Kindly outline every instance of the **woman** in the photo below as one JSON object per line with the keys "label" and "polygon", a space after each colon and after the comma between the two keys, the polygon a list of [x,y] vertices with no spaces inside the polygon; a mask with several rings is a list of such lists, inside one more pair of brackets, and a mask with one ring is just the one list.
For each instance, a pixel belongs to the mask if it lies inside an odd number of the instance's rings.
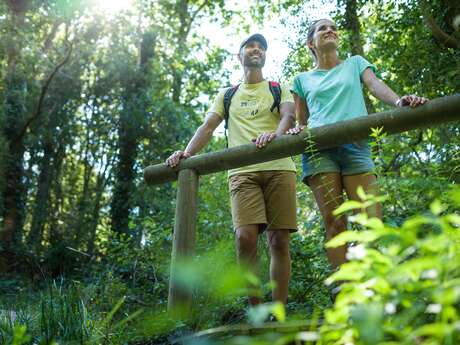
{"label": "woman", "polygon": [[[367,115],[362,88],[362,82],[375,97],[388,104],[399,107],[406,106],[416,107],[425,103],[427,99],[413,95],[399,96],[374,75],[375,67],[361,56],[353,56],[343,61],[339,59],[337,50],[339,41],[339,37],[334,21],[322,19],[313,23],[308,32],[307,45],[314,57],[317,66],[312,70],[302,73],[295,77],[292,90],[294,97],[299,124],[298,128],[292,129],[287,133],[298,134],[307,124],[311,128]],[[327,241],[346,229],[346,217],[335,217],[332,212],[343,202],[343,189],[350,200],[360,200],[356,192],[358,186],[362,186],[365,192],[377,194],[376,176],[369,146],[366,141],[343,145],[339,147],[312,153],[306,153],[302,155],[303,181],[309,185],[314,195],[325,224]],[[327,249],[329,261],[334,269],[346,261],[346,246],[336,248]],[[376,205],[369,212],[374,216],[382,218],[381,205]]]}

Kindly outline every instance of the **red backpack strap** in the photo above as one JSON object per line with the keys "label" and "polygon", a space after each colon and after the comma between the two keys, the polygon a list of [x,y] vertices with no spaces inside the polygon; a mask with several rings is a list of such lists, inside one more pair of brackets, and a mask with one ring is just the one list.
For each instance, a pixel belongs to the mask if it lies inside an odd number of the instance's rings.
{"label": "red backpack strap", "polygon": [[281,84],[275,81],[269,81],[269,88],[274,100],[274,101],[270,109],[270,110],[272,113],[275,108],[277,108],[279,113],[280,110],[281,96]]}

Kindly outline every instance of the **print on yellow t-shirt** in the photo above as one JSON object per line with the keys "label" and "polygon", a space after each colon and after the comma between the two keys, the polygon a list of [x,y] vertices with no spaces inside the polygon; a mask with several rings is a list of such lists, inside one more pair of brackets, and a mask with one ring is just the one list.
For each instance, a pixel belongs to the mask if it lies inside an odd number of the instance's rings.
{"label": "print on yellow t-shirt", "polygon": [[[268,81],[264,81],[254,84],[241,84],[232,99],[229,111],[228,132],[228,140],[229,148],[250,143],[255,138],[262,133],[275,131],[278,127],[280,119],[280,115],[277,108],[273,112],[269,111],[273,103],[273,96],[270,91]],[[295,171],[295,166],[293,160],[289,157],[281,159],[257,164],[240,168],[229,170],[229,176],[239,173],[247,172],[274,170],[282,170]],[[226,89],[222,89],[219,93],[208,111],[216,113],[223,118],[224,110],[223,100]],[[288,87],[281,85],[281,103],[289,102],[293,102],[292,96]]]}

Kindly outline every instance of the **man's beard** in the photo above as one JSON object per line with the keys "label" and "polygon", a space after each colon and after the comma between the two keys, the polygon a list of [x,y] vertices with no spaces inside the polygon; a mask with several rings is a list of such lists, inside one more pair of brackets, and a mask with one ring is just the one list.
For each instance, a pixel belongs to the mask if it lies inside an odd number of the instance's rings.
{"label": "man's beard", "polygon": [[245,67],[256,68],[260,68],[264,67],[265,63],[265,59],[261,58],[256,60],[252,60],[251,57],[247,57],[246,59],[245,57],[244,65]]}

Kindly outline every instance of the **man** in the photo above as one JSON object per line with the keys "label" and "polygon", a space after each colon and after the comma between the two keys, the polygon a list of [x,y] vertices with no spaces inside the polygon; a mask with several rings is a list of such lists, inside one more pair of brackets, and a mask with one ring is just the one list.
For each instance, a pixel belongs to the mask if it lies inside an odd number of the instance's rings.
{"label": "man", "polygon": [[[237,257],[240,264],[252,269],[257,266],[257,245],[258,235],[265,230],[271,254],[270,275],[275,284],[272,294],[273,301],[287,302],[288,287],[291,269],[291,263],[289,249],[290,232],[296,231],[295,165],[290,157],[229,170],[229,186],[231,197],[232,216],[236,238]],[[278,108],[274,107],[274,95],[270,88],[273,84],[263,79],[262,68],[265,63],[267,44],[266,40],[261,34],[254,34],[241,43],[238,58],[244,69],[244,82],[236,88],[228,109],[228,145],[232,147],[254,142],[257,147],[262,149],[273,140],[295,125],[295,109],[292,96],[288,87],[277,87],[282,92]],[[165,161],[172,168],[179,164],[180,159],[188,158],[202,149],[210,140],[213,132],[224,119],[225,113],[224,100],[227,89],[219,93],[207,114],[203,124],[199,127],[184,151],[176,151]],[[260,303],[259,297],[249,296],[249,304],[254,305]]]}

